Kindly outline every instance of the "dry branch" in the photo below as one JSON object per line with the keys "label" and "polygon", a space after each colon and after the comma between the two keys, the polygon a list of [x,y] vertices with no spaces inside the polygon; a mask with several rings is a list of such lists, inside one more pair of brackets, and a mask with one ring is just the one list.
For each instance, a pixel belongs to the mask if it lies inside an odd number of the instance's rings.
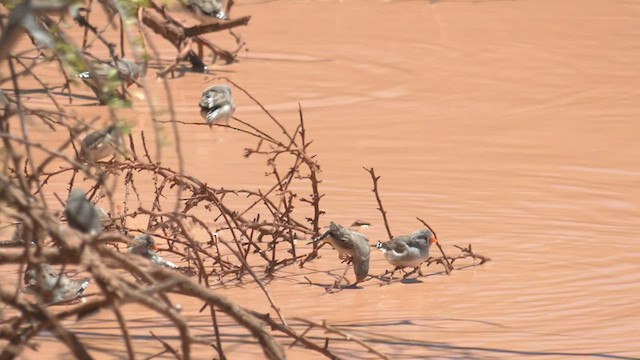
{"label": "dry branch", "polygon": [[[328,332],[336,334],[342,337],[343,339],[355,342],[356,343],[366,349],[371,353],[382,359],[389,360],[391,359],[388,356],[383,354],[376,350],[365,342],[356,337],[352,334],[345,332],[334,327],[330,325],[324,321],[321,323],[315,322],[307,319],[299,318],[294,319],[307,324],[311,326],[317,327],[325,330]],[[326,342],[328,344],[328,337]],[[329,348],[326,345],[325,348]]]}
{"label": "dry branch", "polygon": [[141,13],[141,19],[142,23],[154,32],[169,41],[178,51],[178,55],[174,63],[159,73],[160,77],[174,69],[178,61],[185,58],[189,58],[194,67],[202,67],[201,50],[199,55],[190,49],[191,44],[196,44],[200,49],[204,47],[208,48],[215,56],[220,56],[228,63],[234,62],[235,55],[243,47],[243,42],[237,49],[232,52],[221,49],[208,40],[201,37],[201,35],[247,25],[251,17],[247,16],[241,18],[190,27],[185,27],[180,23],[172,18],[168,12],[162,7],[151,1],[151,8],[143,9]]}
{"label": "dry branch", "polygon": [[[184,167],[180,143],[180,127],[202,125],[177,121],[168,81],[163,82],[178,161],[176,169],[161,163],[162,145],[156,132],[154,160],[144,133],[133,129],[125,135],[129,140],[127,148],[119,148],[116,158],[86,165],[78,160],[79,137],[97,129],[95,121],[69,113],[37,72],[49,60],[37,57],[30,63],[10,52],[6,55],[12,76],[0,82],[13,88],[8,92],[10,101],[0,116],[0,139],[3,145],[3,170],[0,174],[0,220],[20,223],[24,232],[17,247],[0,251],[0,264],[15,267],[20,275],[16,289],[0,288],[0,300],[7,315],[0,327],[0,339],[8,344],[0,354],[0,360],[18,357],[23,349],[41,344],[36,337],[44,330],[50,331],[78,359],[90,359],[96,350],[85,346],[69,328],[70,320],[82,321],[89,315],[101,310],[109,310],[114,325],[123,336],[127,357],[133,359],[137,354],[132,332],[121,307],[134,303],[147,308],[159,318],[170,322],[177,336],[171,339],[155,336],[164,351],[179,359],[191,359],[194,347],[204,345],[215,356],[225,359],[224,344],[219,332],[217,314],[225,314],[251,334],[269,359],[284,359],[287,354],[266,325],[290,338],[292,344],[301,344],[330,358],[339,358],[328,346],[314,343],[306,334],[320,325],[311,322],[301,335],[297,335],[267,289],[263,279],[307,256],[296,247],[296,239],[318,235],[322,215],[321,166],[310,150],[312,142],[307,134],[301,106],[298,125],[293,129],[284,126],[251,93],[232,81],[227,80],[261,108],[280,132],[272,134],[236,117],[229,129],[251,136],[258,144],[246,150],[245,155],[263,157],[271,184],[264,189],[219,188],[189,174]],[[84,65],[91,61],[85,50],[98,46],[113,56],[124,56],[125,41],[138,61],[142,58],[141,50],[133,40],[137,34],[131,14],[138,10],[141,23],[161,35],[175,46],[180,56],[196,56],[190,46],[206,47],[230,62],[244,43],[239,39],[236,52],[223,50],[200,35],[248,24],[250,17],[185,28],[154,3],[147,10],[135,9],[135,3],[102,0],[100,4],[119,20],[98,28],[89,16],[93,3],[89,2],[87,13],[75,18],[85,31],[82,52],[70,42],[63,42],[68,53],[57,53],[59,62],[67,67],[74,58]],[[67,302],[47,303],[37,295],[30,297],[20,291],[24,270],[41,264],[62,265],[61,274],[83,268],[91,279],[91,294],[85,296],[86,303],[71,305]],[[91,202],[108,210],[102,221],[104,231],[96,235],[81,234],[69,228],[60,214],[69,190],[82,186]],[[248,277],[258,285],[277,316],[278,321],[239,306],[213,289],[218,287],[235,285]],[[189,321],[172,301],[171,292],[180,294],[209,307],[214,340],[193,335]],[[156,256],[173,256],[180,265],[179,270],[164,268],[141,256],[126,253],[133,234],[146,233],[155,237],[160,249]],[[69,136],[56,145],[45,145],[30,138],[32,118],[43,124],[45,130]],[[55,111],[38,108],[20,95],[29,91],[44,93],[55,107]],[[148,83],[140,79],[148,110],[155,131],[159,131],[160,123]],[[334,332],[364,347],[381,358],[386,358],[362,341],[332,327],[323,325],[322,329]],[[42,18],[58,39],[67,39],[68,28]],[[116,113],[114,104],[109,102],[108,121],[114,125],[127,125]],[[119,39],[110,39],[104,29],[119,22]],[[313,216],[303,216],[296,210],[302,204],[308,205]],[[66,304],[64,309],[54,312],[48,306]],[[60,81],[62,88],[69,89],[66,74]],[[60,202],[46,203],[50,198],[57,198]],[[304,193],[295,192],[302,184]],[[55,287],[61,285],[59,274]]]}
{"label": "dry branch", "polygon": [[370,175],[372,179],[373,183],[373,187],[372,191],[375,195],[378,205],[378,209],[381,213],[384,223],[389,239],[393,239],[393,235],[392,235],[388,221],[386,216],[386,212],[383,207],[379,194],[377,185],[380,178],[380,176],[376,176],[375,173],[374,168],[367,168],[363,167]]}
{"label": "dry branch", "polygon": [[[442,259],[444,260],[444,263],[442,263],[448,276],[450,274],[453,269],[453,267],[447,258],[447,257],[439,241],[437,241],[436,244],[438,247],[442,255]],[[424,226],[428,228],[437,240],[437,236],[434,230],[423,220],[419,218],[416,219],[421,222]]]}

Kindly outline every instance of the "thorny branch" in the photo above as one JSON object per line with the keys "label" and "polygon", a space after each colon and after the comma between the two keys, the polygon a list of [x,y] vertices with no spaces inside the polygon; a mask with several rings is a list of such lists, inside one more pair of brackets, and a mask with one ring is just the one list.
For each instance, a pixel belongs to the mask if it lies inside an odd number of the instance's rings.
{"label": "thorny branch", "polygon": [[[438,247],[442,255],[442,259],[443,259],[445,263],[443,264],[445,268],[447,275],[451,275],[450,274],[453,269],[453,267],[451,264],[448,260],[446,255],[439,241],[435,243]],[[416,219],[421,222],[424,226],[428,228],[437,240],[437,236],[434,230],[423,220],[419,218]]]}
{"label": "thorny branch", "polygon": [[[388,358],[363,341],[325,323],[297,319],[307,327],[300,333],[294,330],[265,285],[278,270],[317,253],[317,245],[306,255],[295,246],[298,239],[319,235],[322,215],[321,167],[311,149],[302,109],[299,105],[299,121],[294,130],[284,126],[251,93],[228,78],[214,78],[228,82],[261,108],[266,116],[280,131],[275,135],[236,117],[232,125],[221,125],[256,140],[256,146],[245,149],[244,155],[264,158],[270,185],[264,189],[222,188],[190,175],[183,165],[179,134],[181,127],[205,125],[179,121],[172,103],[168,104],[172,135],[178,157],[177,169],[162,162],[159,130],[163,120],[151,99],[150,82],[139,80],[146,101],[127,105],[146,107],[156,132],[149,136],[134,128],[117,114],[122,103],[113,98],[106,102],[107,124],[123,128],[118,155],[108,161],[86,163],[79,158],[80,137],[99,129],[98,118],[85,119],[62,106],[60,99],[73,99],[67,76],[86,69],[94,57],[90,52],[123,56],[126,46],[138,61],[147,56],[136,43],[137,34],[146,35],[145,27],[165,37],[178,49],[175,65],[183,56],[195,56],[191,46],[206,47],[229,63],[245,43],[238,38],[238,48],[232,52],[220,49],[203,34],[248,24],[249,17],[185,28],[152,0],[149,8],[138,8],[135,2],[99,0],[110,21],[101,28],[95,25],[91,12],[100,10],[93,2],[72,17],[85,30],[80,50],[68,40],[64,14],[60,24],[51,20],[48,10],[29,8],[31,1],[17,8],[25,13],[9,16],[9,22],[18,20],[37,44],[39,39],[52,49],[64,75],[59,86],[48,84],[37,74],[49,61],[35,48],[18,53],[12,52],[21,35],[12,28],[0,35],[0,59],[6,59],[12,77],[1,81],[12,89],[0,92],[0,138],[2,142],[0,182],[0,222],[16,224],[16,241],[0,251],[0,265],[17,269],[19,285],[26,270],[46,264],[68,271],[86,270],[91,280],[91,296],[85,296],[82,303],[69,304],[77,298],[47,304],[43,297],[24,294],[20,286],[0,286],[0,303],[4,304],[0,326],[0,342],[6,345],[0,354],[0,359],[11,359],[38,345],[37,335],[48,330],[67,347],[74,358],[91,359],[95,351],[68,326],[72,318],[81,321],[101,309],[113,315],[113,322],[122,336],[128,359],[136,358],[136,345],[131,327],[122,308],[128,304],[138,304],[171,323],[178,337],[165,337],[151,333],[164,350],[179,359],[191,359],[194,347],[203,346],[223,360],[227,344],[220,337],[219,317],[226,316],[253,336],[268,359],[285,359],[286,353],[271,331],[282,332],[290,341],[331,358],[341,358],[325,343],[323,347],[307,335],[316,328],[331,332],[366,349],[379,358]],[[60,215],[69,191],[81,186],[95,207],[101,209],[103,230],[96,235],[82,234],[70,228],[66,216]],[[216,290],[238,284],[248,278],[258,286],[279,320],[239,306]],[[212,337],[195,336],[170,294],[184,295],[209,307]],[[180,264],[176,269],[164,268],[125,250],[135,234],[151,234],[160,246],[159,253]],[[44,144],[29,135],[35,123],[55,135]],[[390,239],[392,234],[377,189],[378,176],[368,168],[374,182],[374,192]],[[19,95],[30,92],[45,94],[55,110]],[[488,261],[486,257],[473,253],[470,245],[452,261],[466,257]],[[162,80],[167,98],[171,99],[169,79]],[[71,2],[62,0],[58,10],[68,12]],[[160,64],[160,54],[150,42],[146,43]],[[150,152],[146,142],[155,140],[156,152]],[[51,305],[70,305],[56,312]],[[6,18],[0,20],[3,29],[7,29]],[[47,199],[60,199],[49,204]]]}
{"label": "thorny branch", "polygon": [[[54,315],[36,295],[34,304],[17,287],[13,290],[0,288],[0,301],[15,311],[2,324],[0,336],[11,344],[0,356],[12,358],[21,353],[42,330],[51,330],[71,351],[75,358],[92,358],[86,347],[61,321],[76,316],[80,319],[103,308],[110,308],[122,336],[128,358],[134,358],[136,353],[129,326],[120,308],[131,301],[145,306],[173,323],[179,335],[178,346],[158,337],[164,348],[178,358],[190,359],[193,346],[211,342],[191,335],[187,321],[179,313],[167,294],[176,292],[202,301],[210,307],[212,325],[216,334],[215,352],[222,358],[224,344],[219,337],[216,312],[224,314],[243,326],[257,339],[267,358],[282,359],[286,357],[282,347],[255,317],[210,289],[240,280],[247,273],[260,286],[284,327],[288,323],[263,283],[263,279],[254,269],[262,260],[269,273],[296,261],[295,238],[312,234],[321,214],[316,202],[313,227],[293,211],[301,201],[289,188],[300,181],[311,181],[317,194],[319,166],[309,154],[303,125],[292,135],[269,113],[265,112],[283,131],[283,136],[273,136],[248,123],[239,120],[237,130],[255,136],[260,142],[253,153],[267,158],[275,184],[270,190],[230,189],[215,188],[185,172],[180,157],[177,171],[151,159],[143,133],[128,134],[130,152],[121,147],[118,157],[108,162],[85,164],[77,158],[79,137],[95,129],[91,120],[76,116],[59,105],[57,97],[36,73],[47,61],[35,57],[30,65],[10,52],[17,38],[13,37],[4,43],[13,75],[12,89],[6,97],[10,99],[0,116],[0,136],[5,150],[2,154],[4,172],[0,177],[0,221],[10,220],[18,224],[21,234],[12,244],[15,248],[0,251],[0,264],[20,266],[20,273],[37,264],[62,265],[64,270],[82,265],[90,275],[97,292],[87,302]],[[86,195],[97,205],[107,202],[110,210],[102,221],[105,230],[96,236],[80,235],[61,224],[58,214],[61,206],[48,204],[44,200],[52,193],[64,205],[65,194],[56,194],[53,189],[66,182],[69,190],[79,186],[89,190]],[[186,262],[178,271],[160,268],[139,257],[120,253],[118,244],[131,244],[130,234],[150,233],[165,243],[161,251]],[[91,33],[113,58],[118,48],[105,31],[93,25],[89,16],[93,2],[89,3],[86,15],[77,15],[76,20],[86,31],[82,44],[96,47],[87,37]],[[60,145],[45,145],[30,138],[26,115],[41,119],[51,131],[71,135]],[[247,24],[249,16],[214,26],[187,28],[186,32],[195,42],[221,52],[214,44],[200,36],[205,33]],[[32,107],[20,97],[23,85],[40,87],[56,107],[56,111]],[[114,2],[106,0],[102,4],[113,8],[114,16],[120,17],[120,49],[125,38],[132,44],[134,37],[128,21],[122,21],[130,12]],[[57,39],[65,39],[65,29],[43,17]],[[106,101],[111,124],[122,124],[110,102]],[[229,197],[249,199],[247,207],[229,206]],[[71,47],[70,52],[80,56],[80,62],[86,65],[92,56]],[[174,136],[178,136],[178,123],[170,105]],[[149,185],[154,195],[150,204],[140,191],[148,191]],[[147,228],[137,227],[139,216],[149,219]],[[19,84],[14,62],[24,67]],[[140,83],[148,99],[152,98],[143,77]],[[170,188],[179,189],[177,197],[167,195]],[[124,204],[118,196],[120,189],[125,189]],[[132,46],[136,59],[140,59],[139,48]],[[69,58],[58,52],[66,67]],[[149,101],[153,121],[157,112]],[[165,89],[170,98],[170,89],[165,80]],[[194,274],[198,278],[190,279],[185,274]],[[287,172],[281,174],[279,168],[288,168]],[[85,178],[75,177],[81,170]],[[205,215],[215,222],[202,220]],[[244,216],[250,211],[258,216]],[[143,156],[136,153],[141,147]]]}
{"label": "thorny branch", "polygon": [[[390,358],[376,350],[365,342],[359,339],[352,334],[345,332],[334,327],[330,325],[324,321],[321,323],[316,322],[306,319],[296,318],[296,320],[300,321],[309,325],[309,326],[316,327],[326,330],[328,332],[336,334],[340,336],[346,340],[353,341],[381,359],[390,360]],[[327,340],[328,343],[328,337]]]}
{"label": "thorny branch", "polygon": [[380,176],[376,176],[374,168],[369,168],[363,167],[370,175],[372,179],[373,183],[373,187],[372,191],[375,195],[376,200],[378,204],[378,209],[381,213],[384,223],[389,239],[394,239],[390,229],[389,223],[387,219],[386,212],[384,209],[378,190],[378,181],[380,178]]}

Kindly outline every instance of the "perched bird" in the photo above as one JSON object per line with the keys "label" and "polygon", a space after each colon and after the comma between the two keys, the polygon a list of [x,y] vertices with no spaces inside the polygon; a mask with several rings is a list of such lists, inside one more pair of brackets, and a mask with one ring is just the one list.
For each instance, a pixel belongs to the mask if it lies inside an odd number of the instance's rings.
{"label": "perched bird", "polygon": [[81,79],[91,86],[96,84],[90,80],[98,78],[103,82],[113,77],[116,77],[124,81],[127,86],[129,86],[135,82],[145,71],[145,64],[137,64],[125,58],[121,58],[107,62],[97,62],[93,64],[93,70],[82,72],[76,76]]}
{"label": "perched bird", "polygon": [[132,245],[128,248],[128,252],[134,254],[144,257],[150,260],[154,263],[158,265],[163,266],[170,269],[178,269],[178,266],[171,262],[162,258],[153,251],[157,249],[155,245],[155,241],[151,235],[147,234],[141,234],[134,238],[132,242]]}
{"label": "perched bird", "polygon": [[437,240],[432,232],[427,229],[422,229],[416,231],[409,235],[398,236],[388,241],[383,243],[379,241],[375,246],[382,251],[387,261],[396,267],[391,274],[391,277],[398,270],[408,267],[414,267],[413,271],[405,275],[405,278],[417,270],[421,276],[420,266],[429,256],[429,249],[431,245],[437,242]]}
{"label": "perched bird", "polygon": [[235,105],[231,95],[231,89],[225,85],[213,85],[204,90],[199,105],[201,109],[201,114],[208,124],[211,125],[215,122],[228,122],[235,110]]}
{"label": "perched bird", "polygon": [[117,80],[121,81],[128,87],[136,81],[140,76],[146,72],[146,64],[137,64],[124,58],[105,62],[97,62],[93,64],[93,68],[89,71],[83,72],[77,75],[94,93],[98,98],[101,104],[106,104],[112,99],[125,99],[125,95],[117,91],[120,85]]}
{"label": "perched bird", "polygon": [[42,298],[47,303],[73,300],[81,296],[84,292],[90,282],[89,278],[74,280],[70,279],[64,275],[58,273],[49,265],[45,263],[39,265],[29,266],[24,275],[24,282],[27,287]]}
{"label": "perched bird", "polygon": [[89,134],[82,140],[79,158],[84,161],[94,163],[97,161],[117,154],[121,139],[117,125],[112,125],[105,128],[93,132]]}
{"label": "perched bird", "polygon": [[24,237],[24,225],[21,223],[15,223],[14,227],[15,225],[14,231],[10,240],[0,240],[0,247],[21,246],[25,245],[24,244],[23,235]]}
{"label": "perched bird", "polygon": [[183,7],[184,7],[198,20],[205,23],[217,19],[227,20],[228,18],[224,10],[223,6],[222,1],[216,0],[179,0]]}
{"label": "perched bird", "polygon": [[25,227],[23,223],[16,223],[15,228],[11,238],[10,242],[13,243],[21,245],[24,244]]}
{"label": "perched bird", "polygon": [[71,192],[67,201],[64,212],[69,226],[83,233],[94,235],[98,233],[102,230],[99,214],[96,210],[93,204],[86,199],[84,191],[78,188],[74,188]]}
{"label": "perched bird", "polygon": [[312,242],[323,241],[329,243],[338,252],[341,259],[353,262],[355,276],[358,282],[362,281],[368,276],[370,254],[369,241],[363,234],[349,229],[335,223],[331,222],[328,230],[320,236],[312,240]]}

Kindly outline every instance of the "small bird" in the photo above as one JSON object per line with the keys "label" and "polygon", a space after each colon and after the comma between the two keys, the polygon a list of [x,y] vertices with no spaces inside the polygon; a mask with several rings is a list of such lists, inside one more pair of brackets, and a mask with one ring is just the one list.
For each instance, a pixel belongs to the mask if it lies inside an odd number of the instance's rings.
{"label": "small bird", "polygon": [[82,72],[76,76],[81,79],[91,86],[95,84],[91,80],[99,77],[103,82],[113,77],[116,77],[124,81],[127,86],[129,86],[135,82],[145,71],[145,64],[137,64],[125,58],[122,58],[105,62],[97,62],[93,63],[93,70]]}
{"label": "small bird", "polygon": [[199,104],[202,116],[210,126],[214,124],[214,122],[228,122],[235,110],[235,105],[231,93],[231,89],[225,85],[213,85],[204,90]]}
{"label": "small bird", "polygon": [[217,19],[227,20],[228,18],[224,10],[223,6],[222,1],[214,0],[179,0],[182,5],[198,20],[204,23]]}
{"label": "small bird", "polygon": [[320,236],[312,240],[312,242],[321,241],[329,243],[339,254],[339,258],[353,263],[354,268],[354,272],[356,276],[357,282],[363,281],[368,276],[370,254],[369,241],[363,234],[349,229],[335,223],[331,222],[328,230]]}
{"label": "small bird", "polygon": [[10,241],[12,243],[23,245],[24,243],[25,227],[23,223],[16,223],[15,228]]}
{"label": "small bird", "polygon": [[158,265],[163,266],[170,269],[178,269],[179,267],[173,263],[169,261],[164,259],[158,255],[152,250],[157,250],[157,247],[155,245],[155,241],[151,235],[147,234],[142,234],[135,237],[132,241],[132,245],[128,249],[128,253],[135,254],[141,256],[150,260],[154,263]]}
{"label": "small bird", "polygon": [[74,188],[71,192],[67,201],[64,212],[69,226],[74,229],[86,234],[95,235],[102,231],[102,225],[100,221],[100,217],[93,204],[86,199],[84,191],[78,188]]}
{"label": "small bird", "polygon": [[0,247],[2,247],[23,246],[24,244],[23,235],[24,237],[24,225],[19,222],[14,224],[15,228],[14,227],[14,231],[10,240],[0,240]]}
{"label": "small bird", "polygon": [[429,247],[438,241],[431,231],[427,229],[422,229],[413,232],[413,234],[394,237],[393,239],[383,243],[378,241],[376,246],[384,255],[387,261],[396,267],[391,274],[391,277],[398,270],[408,267],[415,267],[412,272],[405,274],[405,278],[417,271],[421,274],[420,265],[429,258]]}
{"label": "small bird", "polygon": [[105,128],[93,132],[89,134],[82,140],[79,158],[87,162],[94,163],[100,160],[117,154],[121,139],[117,125],[112,125]]}
{"label": "small bird", "polygon": [[101,104],[107,104],[111,99],[118,98],[124,100],[125,94],[120,94],[117,90],[120,84],[112,80],[120,80],[128,87],[136,81],[140,76],[146,72],[146,63],[142,64],[137,64],[125,58],[121,58],[107,62],[94,62],[93,69],[81,73],[77,75],[94,93],[98,98]]}
{"label": "small bird", "polygon": [[89,278],[74,280],[70,279],[64,275],[58,273],[49,265],[44,263],[39,265],[29,266],[24,275],[24,282],[27,287],[42,298],[47,303],[54,303],[76,299],[82,295],[90,282]]}

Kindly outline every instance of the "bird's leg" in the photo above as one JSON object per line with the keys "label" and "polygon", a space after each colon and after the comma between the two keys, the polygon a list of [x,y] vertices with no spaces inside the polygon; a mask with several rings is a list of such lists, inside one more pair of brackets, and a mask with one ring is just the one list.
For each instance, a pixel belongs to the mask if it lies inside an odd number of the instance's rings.
{"label": "bird's leg", "polygon": [[400,270],[404,271],[402,266],[397,266],[393,271],[385,270],[385,273],[379,277],[381,278],[379,279],[384,279],[387,274],[390,274],[388,278],[386,278],[387,281],[391,281],[393,279],[393,275],[394,275],[396,271]]}
{"label": "bird's leg", "polygon": [[344,280],[349,269],[351,265],[350,262],[349,262],[345,268],[344,272],[340,278],[336,280],[332,287],[326,290],[328,292],[333,292],[333,289],[339,289],[340,287],[340,283]]}
{"label": "bird's leg", "polygon": [[405,273],[405,276],[404,274],[403,279],[405,279],[417,271],[419,271],[420,267],[418,266],[419,267],[415,267],[411,272]]}
{"label": "bird's leg", "polygon": [[345,262],[350,265],[351,264],[353,260],[352,256],[351,256],[347,254],[342,253],[340,254],[339,255],[339,259],[341,259],[343,264]]}

